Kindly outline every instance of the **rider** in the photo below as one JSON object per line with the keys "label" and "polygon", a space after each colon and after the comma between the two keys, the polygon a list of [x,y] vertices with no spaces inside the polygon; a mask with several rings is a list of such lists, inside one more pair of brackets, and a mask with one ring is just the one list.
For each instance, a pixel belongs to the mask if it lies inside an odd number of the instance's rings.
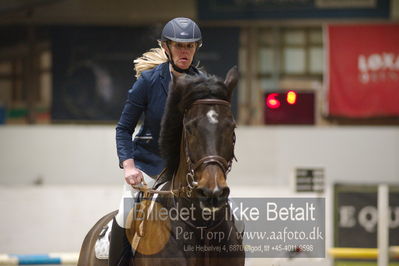
{"label": "rider", "polygon": [[[125,219],[133,204],[136,193],[131,186],[139,184],[144,179],[147,184],[154,183],[154,177],[160,173],[164,166],[164,162],[160,155],[158,143],[161,119],[163,114],[170,81],[183,74],[194,75],[199,74],[198,70],[193,64],[194,57],[198,49],[202,44],[202,37],[201,32],[197,24],[189,18],[178,17],[171,20],[163,28],[160,42],[161,48],[152,49],[141,57],[135,60],[135,67],[137,80],[129,91],[121,116],[116,128],[116,141],[120,167],[123,168],[125,181],[119,210],[113,221],[109,254],[109,265],[128,265],[124,259],[129,257],[131,246],[125,235],[125,229],[130,225],[125,225]],[[143,122],[141,128],[132,142],[132,135],[139,119],[144,113]]]}

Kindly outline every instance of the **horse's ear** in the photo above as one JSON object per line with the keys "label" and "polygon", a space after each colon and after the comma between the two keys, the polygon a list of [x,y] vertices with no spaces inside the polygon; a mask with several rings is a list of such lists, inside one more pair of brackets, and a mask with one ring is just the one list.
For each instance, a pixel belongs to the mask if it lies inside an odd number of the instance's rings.
{"label": "horse's ear", "polygon": [[229,98],[231,97],[233,89],[237,86],[239,77],[239,74],[237,66],[233,66],[228,72],[226,76],[226,78],[224,82],[228,90],[228,94]]}

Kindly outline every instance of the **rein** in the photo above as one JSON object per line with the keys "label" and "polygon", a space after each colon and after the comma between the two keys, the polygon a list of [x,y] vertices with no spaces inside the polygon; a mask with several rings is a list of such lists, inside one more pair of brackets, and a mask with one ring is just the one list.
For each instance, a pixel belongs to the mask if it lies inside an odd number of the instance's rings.
{"label": "rein", "polygon": [[[173,189],[173,187],[175,176],[172,179],[171,190],[161,191],[148,187],[143,179],[140,186],[132,185],[133,188],[142,192],[147,196],[152,194],[167,195],[179,195],[182,193],[187,195],[187,197],[191,197],[192,191],[198,186],[198,182],[194,178],[196,170],[201,166],[207,165],[213,163],[215,163],[220,166],[226,176],[231,169],[233,157],[236,161],[234,154],[232,159],[228,161],[221,156],[217,155],[213,155],[205,156],[200,159],[196,162],[193,162],[190,156],[187,135],[186,123],[184,123],[188,110],[190,110],[193,105],[220,105],[230,107],[231,106],[229,102],[224,100],[216,99],[200,99],[193,102],[190,107],[186,109],[184,114],[183,121],[183,136],[185,143],[185,153],[187,161],[188,168],[188,172],[186,174],[186,180],[187,184],[186,186],[182,186],[178,189]],[[166,170],[165,168],[158,176],[154,185],[158,183],[156,182],[165,174]],[[235,136],[234,134],[233,147],[235,144]]]}

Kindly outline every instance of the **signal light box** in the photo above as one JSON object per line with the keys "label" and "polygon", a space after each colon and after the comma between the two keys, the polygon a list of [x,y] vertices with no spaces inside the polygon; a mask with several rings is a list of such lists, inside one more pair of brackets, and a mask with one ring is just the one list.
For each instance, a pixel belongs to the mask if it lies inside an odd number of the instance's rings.
{"label": "signal light box", "polygon": [[265,93],[264,98],[264,123],[272,125],[313,125],[315,122],[315,92],[299,92],[291,90],[287,91],[283,91],[278,91]]}

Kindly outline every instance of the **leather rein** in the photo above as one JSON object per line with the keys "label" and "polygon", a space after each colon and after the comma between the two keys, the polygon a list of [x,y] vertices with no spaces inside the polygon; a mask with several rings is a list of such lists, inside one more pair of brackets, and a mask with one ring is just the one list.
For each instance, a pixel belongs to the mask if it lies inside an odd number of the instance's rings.
{"label": "leather rein", "polygon": [[[146,197],[152,194],[169,195],[174,195],[186,194],[187,197],[191,197],[192,191],[198,186],[198,182],[195,181],[195,172],[199,167],[214,163],[220,166],[226,176],[231,169],[233,157],[236,161],[237,160],[234,154],[232,158],[228,161],[221,156],[217,155],[211,155],[205,156],[195,162],[190,157],[186,125],[185,121],[187,112],[195,105],[221,105],[226,107],[231,108],[230,102],[224,100],[216,99],[200,99],[193,102],[191,106],[185,110],[183,121],[183,136],[185,143],[185,154],[187,162],[188,170],[186,174],[186,178],[187,186],[182,186],[177,189],[173,189],[175,176],[172,179],[171,189],[164,191],[157,190],[153,188],[149,188],[143,179],[140,185],[132,185],[133,188],[143,192]],[[166,170],[165,168],[158,176],[154,184],[157,184],[157,181],[165,174]],[[235,144],[235,134],[233,134],[233,149]]]}

